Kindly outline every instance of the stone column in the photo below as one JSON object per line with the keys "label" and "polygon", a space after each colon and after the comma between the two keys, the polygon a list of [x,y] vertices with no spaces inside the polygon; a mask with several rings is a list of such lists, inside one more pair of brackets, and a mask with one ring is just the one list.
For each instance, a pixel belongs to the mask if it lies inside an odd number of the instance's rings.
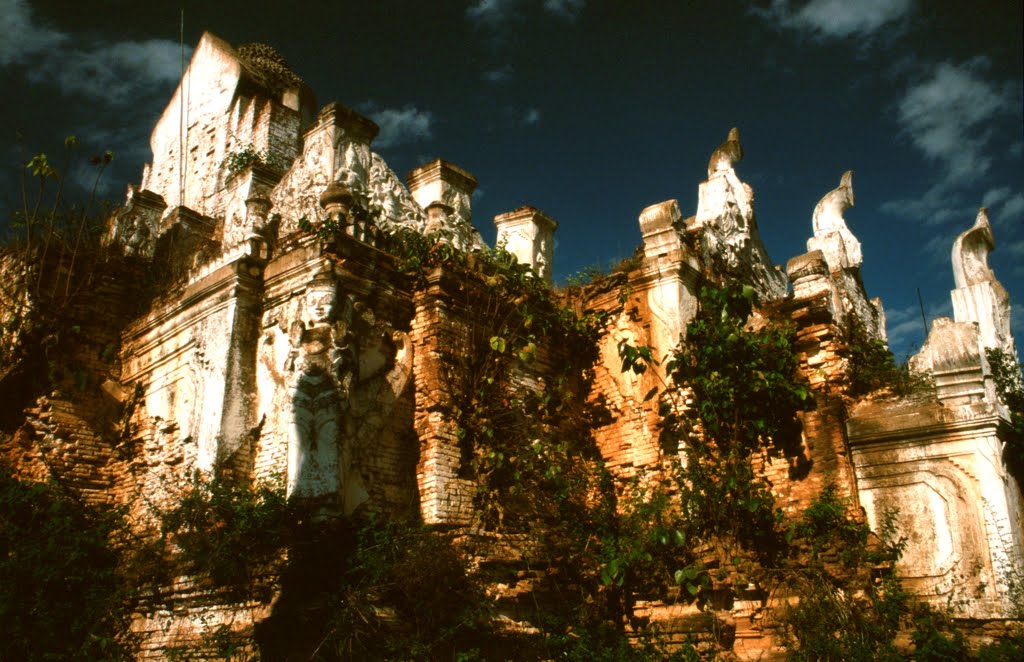
{"label": "stone column", "polygon": [[494,222],[497,227],[497,244],[516,256],[518,262],[529,266],[539,278],[543,278],[547,283],[552,283],[552,268],[554,234],[558,226],[556,221],[534,207],[524,206],[512,211],[496,216]]}

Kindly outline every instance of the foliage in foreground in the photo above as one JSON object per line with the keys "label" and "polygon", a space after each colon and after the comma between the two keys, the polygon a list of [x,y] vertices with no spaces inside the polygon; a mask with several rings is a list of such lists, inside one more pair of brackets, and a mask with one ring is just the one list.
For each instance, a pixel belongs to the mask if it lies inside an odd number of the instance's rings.
{"label": "foliage in foreground", "polygon": [[1024,379],[1022,381],[1021,366],[1013,356],[998,348],[986,349],[986,357],[991,368],[998,396],[1009,411],[1011,430],[1003,455],[1004,460],[1013,474],[1020,480],[1024,479]]}
{"label": "foliage in foreground", "polygon": [[849,362],[849,381],[848,392],[850,396],[856,397],[869,395],[883,389],[888,389],[897,396],[909,396],[928,391],[932,386],[931,380],[927,376],[910,372],[908,362],[897,363],[893,354],[883,340],[871,337],[859,321],[853,320],[851,324],[848,340]]}
{"label": "foliage in foreground", "polygon": [[431,659],[451,657],[457,649],[469,648],[466,638],[484,638],[487,633],[488,601],[469,573],[463,557],[449,539],[410,520],[368,511],[349,517],[327,517],[299,502],[288,502],[280,483],[244,485],[198,473],[191,475],[171,508],[158,512],[163,550],[156,557],[170,556],[179,568],[209,579],[214,587],[236,601],[268,599],[266,578],[279,575],[281,591],[271,615],[252,632],[244,622],[235,633],[228,625],[208,630],[196,641],[176,647],[172,652],[179,659],[243,653],[245,642],[252,636],[256,649],[246,654],[272,659],[344,660],[351,659]]}
{"label": "foliage in foreground", "polygon": [[126,636],[130,590],[118,572],[119,556],[109,541],[123,526],[120,511],[87,507],[52,483],[28,483],[17,480],[6,466],[0,466],[0,633],[0,660],[70,659],[111,660],[128,659],[130,650]]}

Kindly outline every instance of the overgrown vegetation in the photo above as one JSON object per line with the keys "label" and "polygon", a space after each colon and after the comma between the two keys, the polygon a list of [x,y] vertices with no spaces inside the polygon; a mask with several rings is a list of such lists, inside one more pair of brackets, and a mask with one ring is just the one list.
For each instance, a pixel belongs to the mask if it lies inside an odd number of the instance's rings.
{"label": "overgrown vegetation", "polygon": [[985,353],[992,372],[998,397],[1006,407],[1010,417],[1010,434],[1003,452],[1004,461],[1018,480],[1024,479],[1024,382],[1021,375],[1021,367],[1016,358],[999,348],[988,348]]}
{"label": "overgrown vegetation", "polygon": [[178,555],[182,570],[190,574],[205,574],[218,586],[250,593],[256,588],[265,588],[260,581],[281,561],[282,552],[289,538],[289,530],[300,513],[287,502],[282,482],[259,482],[252,486],[234,481],[215,478],[194,470],[187,476],[183,488],[172,493],[171,506],[165,509],[154,507],[160,526],[160,545],[165,556],[168,548]]}
{"label": "overgrown vegetation", "polygon": [[[119,659],[127,655],[126,619],[139,587],[164,583],[183,571],[238,604],[263,601],[279,588],[271,616],[259,623],[221,624],[167,653],[183,660],[215,656],[227,659],[490,659],[494,656],[576,660],[697,659],[712,652],[690,645],[670,652],[657,629],[634,617],[639,598],[695,604],[702,609],[728,608],[740,584],[798,600],[778,618],[780,639],[795,660],[895,660],[897,629],[913,620],[914,659],[963,659],[966,644],[935,611],[914,611],[891,570],[903,547],[889,520],[876,536],[832,484],[797,518],[787,523],[759,466],[768,458],[793,455],[800,440],[796,411],[814,406],[808,386],[799,379],[793,328],[768,321],[751,326],[754,290],[739,286],[701,289],[699,311],[663,368],[670,384],[647,395],[661,403],[663,465],[619,483],[605,465],[592,436],[608,414],[586,398],[605,319],[559,297],[504,249],[464,254],[439,236],[399,230],[381,240],[414,289],[423,288],[440,268],[461,287],[452,308],[471,319],[461,343],[443,349],[444,400],[433,404],[452,424],[462,455],[462,476],[475,486],[476,529],[487,534],[515,534],[524,554],[497,571],[499,579],[528,584],[533,605],[519,605],[537,632],[502,633],[495,630],[496,605],[483,588],[485,576],[469,563],[472,548],[443,531],[422,526],[418,519],[363,510],[350,517],[326,517],[287,500],[281,481],[253,485],[191,473],[166,507],[155,507],[160,536],[146,545],[125,545],[121,512],[88,509],[53,485],[27,485],[0,474],[0,657],[15,659],[64,658]],[[849,345],[854,395],[912,383],[881,342],[854,335]],[[990,352],[989,359],[1018,436],[1024,432],[1024,396],[1018,367]],[[656,365],[650,347],[619,346],[622,371],[642,373]],[[228,167],[235,173],[266,158],[243,150]],[[337,224],[299,224],[327,240],[342,230]],[[1011,642],[985,649],[995,660],[1021,649]],[[44,159],[36,164],[43,187],[52,175]],[[28,244],[44,235],[27,233]]]}
{"label": "overgrown vegetation", "polygon": [[693,536],[711,536],[735,542],[767,559],[778,545],[775,539],[779,515],[767,482],[755,472],[752,461],[757,454],[780,455],[794,450],[800,439],[796,411],[809,401],[810,389],[797,378],[798,361],[794,348],[794,331],[790,327],[770,323],[755,330],[745,328],[754,304],[754,292],[749,287],[722,289],[702,288],[699,312],[687,327],[686,339],[665,368],[675,382],[690,388],[694,400],[690,413],[668,418],[666,440],[675,440],[686,461],[675,461],[681,504]]}
{"label": "overgrown vegetation", "polygon": [[840,496],[835,484],[829,484],[789,528],[787,538],[792,546],[790,567],[773,573],[781,591],[793,592],[799,600],[785,609],[781,617],[783,641],[793,660],[875,660],[902,659],[893,642],[902,622],[909,612],[908,597],[894,573],[893,565],[901,555],[905,542],[894,528],[895,512],[884,513],[881,529],[876,537],[865,522],[851,518],[851,503]]}
{"label": "overgrown vegetation", "polygon": [[[79,161],[77,137],[69,136],[65,141],[65,154],[60,168],[54,166],[44,152],[34,155],[24,168],[22,209],[12,215],[9,234],[0,246],[0,269],[5,277],[0,280],[0,394],[11,400],[10,412],[18,411],[22,396],[39,386],[64,387],[73,392],[87,387],[87,373],[70,357],[81,333],[81,323],[75,316],[74,306],[82,292],[88,291],[105,257],[99,245],[101,207],[96,199],[100,181],[114,157],[109,150],[88,160],[95,171],[91,192],[84,204],[70,204],[66,191],[68,175]],[[0,415],[0,426],[9,422],[4,410]]]}
{"label": "overgrown vegetation", "polygon": [[128,660],[131,650],[127,630],[132,589],[119,574],[120,557],[110,542],[125,533],[122,513],[118,510],[89,507],[54,483],[30,483],[17,480],[7,466],[0,465],[0,633],[0,660]]}
{"label": "overgrown vegetation", "polygon": [[228,152],[222,163],[227,169],[230,176],[235,176],[255,166],[260,166],[284,169],[284,165],[277,156],[256,148],[254,144],[250,142],[232,151]]}
{"label": "overgrown vegetation", "polygon": [[925,375],[916,374],[910,371],[908,362],[898,363],[885,342],[878,338],[873,337],[863,328],[862,324],[854,320],[848,333],[849,387],[848,392],[852,397],[865,396],[887,388],[895,396],[907,396],[928,391],[932,386],[930,379]]}
{"label": "overgrown vegetation", "polygon": [[485,641],[489,631],[489,601],[468,571],[464,558],[449,539],[406,519],[368,510],[351,517],[324,518],[300,504],[285,501],[283,485],[267,484],[246,486],[198,475],[191,478],[172,508],[159,512],[163,544],[169,544],[175,566],[209,579],[235,601],[267,600],[268,580],[279,576],[280,593],[271,615],[253,630],[251,621],[208,629],[197,638],[174,648],[176,659],[202,659],[212,654],[229,659],[298,659],[321,660],[454,659],[455,652],[472,650],[475,642]]}

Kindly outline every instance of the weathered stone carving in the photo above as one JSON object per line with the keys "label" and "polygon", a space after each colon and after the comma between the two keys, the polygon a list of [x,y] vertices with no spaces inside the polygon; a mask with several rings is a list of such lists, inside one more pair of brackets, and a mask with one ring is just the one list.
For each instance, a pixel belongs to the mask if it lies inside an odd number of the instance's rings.
{"label": "weathered stone carving", "polygon": [[[473,482],[457,473],[463,461],[455,426],[443,408],[447,370],[458,370],[450,352],[476,331],[476,311],[458,305],[465,284],[437,269],[424,288],[399,275],[391,258],[361,243],[374,233],[364,223],[439,233],[461,248],[480,242],[470,224],[473,176],[440,160],[411,172],[408,192],[370,146],[378,127],[344,106],[330,104],[304,133],[303,105],[288,97],[299,83],[271,51],[239,52],[205,37],[189,76],[210,95],[190,107],[201,120],[195,158],[181,174],[175,124],[161,120],[160,153],[143,179],[191,205],[166,210],[161,195],[136,189],[110,234],[131,254],[158,264],[179,262],[192,271],[124,331],[119,382],[140,388],[138,422],[147,433],[130,471],[140,492],[160,490],[160,474],[181,478],[184,469],[212,470],[237,457],[229,468],[258,479],[285,473],[290,496],[308,499],[327,510],[350,513],[370,498],[388,508],[419,504],[425,522],[452,525],[472,525]],[[812,251],[789,262],[795,297],[766,310],[798,322],[802,369],[815,391],[817,409],[803,417],[809,458],[819,473],[788,484],[786,466],[766,464],[764,470],[790,514],[814,497],[822,474],[831,470],[876,526],[887,504],[905,504],[904,529],[911,538],[901,569],[913,589],[944,598],[961,586],[959,576],[980,569],[966,584],[984,597],[969,613],[984,616],[1006,613],[1004,571],[1019,550],[1020,492],[1000,462],[1005,428],[983,361],[987,323],[998,347],[1009,307],[999,308],[1001,288],[985,261],[994,243],[986,220],[960,237],[954,250],[956,322],[939,320],[914,368],[933,374],[939,397],[857,410],[844,431],[845,334],[857,321],[884,338],[881,306],[868,300],[859,277],[860,250],[842,215],[854,202],[850,173],[814,209]],[[664,359],[698,310],[697,290],[708,281],[753,283],[767,299],[785,292],[786,282],[771,265],[757,235],[752,191],[735,173],[743,150],[735,129],[710,158],[696,217],[685,223],[674,199],[649,206],[640,215],[644,257],[630,265],[623,288],[590,288],[583,309],[607,313],[591,393],[614,418],[593,430],[600,452],[618,477],[661,464],[658,400],[649,397],[669,380]],[[527,223],[521,233],[506,224],[507,246],[542,277],[550,276],[553,222],[532,208],[521,208],[508,219]],[[223,153],[251,141],[260,152],[298,155],[287,172],[259,165],[228,174]],[[39,428],[50,445],[66,445],[70,456],[92,461],[96,446],[77,446],[56,416]],[[620,370],[619,343],[650,347],[659,363],[643,374]],[[325,215],[339,221],[350,238],[328,243],[296,231],[299,219],[322,221]],[[524,377],[542,390],[557,347]],[[194,594],[197,608],[167,621],[207,618],[208,595]],[[159,635],[149,631],[146,651],[159,656]],[[665,396],[686,407],[687,390]],[[126,497],[145,510],[138,493]]]}
{"label": "weathered stone carving", "polygon": [[117,212],[106,239],[107,244],[120,244],[124,254],[149,259],[153,257],[159,232],[161,216],[166,208],[166,204],[160,195],[129,184],[124,207]]}
{"label": "weathered stone carving", "polygon": [[839,187],[831,191],[822,198],[815,207],[812,220],[814,236],[807,241],[807,251],[821,250],[831,270],[860,267],[863,261],[860,243],[848,228],[843,215],[846,209],[854,206],[855,200],[852,182],[852,171],[847,171],[842,175]]}
{"label": "weathered stone carving", "polygon": [[381,157],[373,152],[370,165],[369,178],[365,192],[367,207],[371,217],[384,229],[394,229],[398,227],[406,227],[421,231],[425,225],[423,212],[395,174]]}
{"label": "weathered stone carving", "polygon": [[472,223],[472,196],[477,184],[476,178],[460,167],[441,159],[437,159],[411,171],[406,178],[410,193],[419,206],[425,208],[437,202],[452,210],[446,214],[444,226],[434,228],[436,232],[462,250],[471,250],[483,247],[483,242]]}
{"label": "weathered stone carving", "polygon": [[[911,371],[928,374],[935,385],[934,395],[886,402],[864,402],[854,410],[847,426],[860,497],[872,526],[878,527],[886,509],[898,508],[898,525],[910,543],[896,567],[902,580],[915,595],[944,606],[950,604],[959,615],[978,618],[1004,615],[1008,607],[1006,582],[1014,559],[1021,555],[1021,541],[1007,532],[1021,516],[1019,490],[1002,463],[1004,421],[1001,417],[984,359],[978,325],[937,318],[920,353],[910,360]],[[958,591],[970,591],[974,597],[970,602],[948,602]]]}
{"label": "weathered stone carving", "polygon": [[953,246],[952,259],[955,286],[959,289],[985,282],[996,281],[995,275],[988,265],[988,255],[994,248],[994,238],[987,214],[987,209],[983,207],[979,210],[972,228],[960,234],[955,241]]}
{"label": "weathered stone carving", "polygon": [[285,370],[293,373],[290,380],[292,423],[292,436],[289,442],[288,494],[303,497],[322,497],[338,495],[347,468],[342,461],[348,459],[342,448],[345,442],[343,412],[358,370],[352,331],[353,306],[350,297],[343,297],[339,305],[335,282],[328,278],[321,278],[310,283],[303,300],[303,319],[294,319],[289,328],[290,350]]}
{"label": "weathered stone carving", "polygon": [[1011,330],[1011,316],[1009,295],[988,265],[988,255],[994,248],[994,238],[985,208],[980,208],[973,227],[958,236],[952,249],[952,260],[956,289],[951,292],[955,319],[959,322],[972,322],[978,324],[982,346],[989,348],[1000,348],[1013,356],[1017,356]]}
{"label": "weathered stone carving", "polygon": [[856,336],[884,340],[886,336],[884,311],[880,299],[869,300],[861,279],[859,268],[863,261],[860,243],[848,229],[843,216],[844,211],[853,206],[855,200],[852,185],[852,171],[846,171],[841,178],[840,185],[822,198],[815,207],[812,218],[813,236],[807,240],[808,253],[790,261],[788,269],[796,298],[807,298],[827,292],[831,314],[839,325],[852,331]]}
{"label": "weathered stone carving", "polygon": [[730,132],[727,140],[713,152],[708,169],[708,180],[700,184],[697,213],[687,231],[698,234],[701,256],[705,264],[723,276],[727,275],[749,283],[767,300],[779,299],[787,294],[786,276],[771,263],[758,233],[753,206],[754,196],[753,189],[738,178],[734,166],[742,157],[742,149],[739,143],[738,130],[734,128]]}

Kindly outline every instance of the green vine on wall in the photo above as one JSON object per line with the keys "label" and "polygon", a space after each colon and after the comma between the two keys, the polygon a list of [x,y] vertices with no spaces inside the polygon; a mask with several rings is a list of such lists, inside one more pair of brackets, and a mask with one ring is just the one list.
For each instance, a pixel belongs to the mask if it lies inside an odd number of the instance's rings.
{"label": "green vine on wall", "polygon": [[987,348],[986,357],[992,372],[998,397],[1006,407],[1010,418],[1010,434],[1003,452],[1003,458],[1008,467],[1018,480],[1024,480],[1024,382],[1021,375],[1021,367],[1014,356],[999,348]]}

